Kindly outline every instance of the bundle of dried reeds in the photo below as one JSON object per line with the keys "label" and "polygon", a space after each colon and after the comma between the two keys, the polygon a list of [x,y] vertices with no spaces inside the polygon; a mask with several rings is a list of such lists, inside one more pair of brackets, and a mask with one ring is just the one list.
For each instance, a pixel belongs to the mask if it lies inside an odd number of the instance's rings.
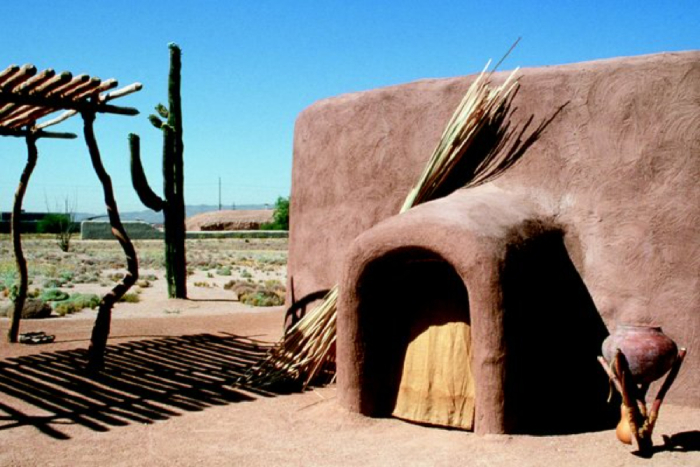
{"label": "bundle of dried reeds", "polygon": [[327,376],[325,380],[318,382],[330,382],[334,374],[333,367],[335,360],[334,348],[336,337],[336,307],[338,295],[338,289],[335,285],[324,298],[322,303],[314,308],[292,327],[260,363],[252,367],[241,380],[239,384],[260,387],[291,383],[304,389],[313,381],[319,379],[320,375]]}
{"label": "bundle of dried reeds", "polygon": [[[487,72],[490,61],[476,80],[472,83],[446,127],[430,159],[417,183],[407,196],[400,212],[404,212],[416,205],[446,195],[444,189],[449,178],[451,186],[475,186],[491,178],[511,162],[507,151],[500,151],[503,145],[502,136],[506,132],[499,127],[507,113],[507,109],[518,84],[515,69],[502,85],[494,87],[489,83],[493,72]],[[268,386],[280,383],[296,382],[303,389],[323,375],[329,382],[328,374],[334,375],[336,328],[336,310],[338,289],[336,285],[327,295],[322,302],[290,329],[264,360],[250,369],[241,381],[240,385]],[[454,174],[465,158],[473,157],[470,167],[455,185]],[[479,148],[474,150],[473,146],[478,141]]]}
{"label": "bundle of dried reeds", "polygon": [[[476,140],[481,130],[492,123],[500,115],[518,86],[516,75],[517,69],[513,71],[504,83],[497,87],[491,87],[490,80],[492,72],[486,74],[490,61],[482,72],[469,88],[447,125],[430,159],[417,183],[406,198],[400,212],[404,212],[414,206],[435,198],[435,195],[465,156],[469,156],[471,146]],[[492,158],[480,152],[477,156],[481,159],[474,173],[468,174],[461,186],[465,187],[477,185],[488,179],[491,171],[496,169],[499,164],[493,164],[493,158],[499,155],[491,152]]]}

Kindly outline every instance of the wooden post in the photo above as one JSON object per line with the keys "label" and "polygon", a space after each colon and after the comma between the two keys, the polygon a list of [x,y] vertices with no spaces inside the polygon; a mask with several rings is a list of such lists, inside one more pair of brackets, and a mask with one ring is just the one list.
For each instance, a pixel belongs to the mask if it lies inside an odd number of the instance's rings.
{"label": "wooden post", "polygon": [[34,169],[38,158],[38,151],[36,145],[37,136],[30,131],[28,131],[25,138],[27,144],[28,154],[27,162],[21,175],[19,184],[15,194],[11,222],[11,233],[15,258],[19,277],[19,283],[17,295],[14,299],[14,307],[8,332],[7,338],[10,343],[17,343],[21,316],[27,294],[28,284],[28,275],[26,261],[23,254],[21,243],[21,222],[22,202],[29,180]]}
{"label": "wooden post", "polygon": [[111,179],[104,168],[95,136],[93,126],[95,118],[95,113],[90,111],[82,111],[81,115],[84,122],[84,135],[94,169],[103,187],[105,202],[109,219],[113,234],[119,242],[125,254],[127,262],[127,273],[120,283],[104,296],[99,304],[98,313],[92,333],[89,351],[88,371],[94,375],[104,369],[104,356],[111,325],[111,311],[113,306],[128,290],[138,280],[138,262],[135,250],[121,222],[111,183]]}

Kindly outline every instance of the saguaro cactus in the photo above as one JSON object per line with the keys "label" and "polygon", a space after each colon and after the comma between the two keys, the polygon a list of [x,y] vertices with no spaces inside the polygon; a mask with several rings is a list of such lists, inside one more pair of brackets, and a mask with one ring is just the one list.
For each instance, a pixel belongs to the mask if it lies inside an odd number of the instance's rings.
{"label": "saguaro cactus", "polygon": [[183,139],[180,84],[181,80],[181,51],[178,45],[171,43],[169,47],[170,51],[170,67],[168,87],[168,108],[160,104],[156,107],[157,115],[150,115],[149,119],[154,126],[163,132],[163,198],[156,195],[149,185],[142,166],[140,155],[140,140],[138,135],[130,133],[129,138],[131,154],[131,170],[133,186],[144,205],[156,211],[163,211],[164,215],[166,277],[168,285],[168,297],[173,298],[187,298],[186,283],[185,223]]}

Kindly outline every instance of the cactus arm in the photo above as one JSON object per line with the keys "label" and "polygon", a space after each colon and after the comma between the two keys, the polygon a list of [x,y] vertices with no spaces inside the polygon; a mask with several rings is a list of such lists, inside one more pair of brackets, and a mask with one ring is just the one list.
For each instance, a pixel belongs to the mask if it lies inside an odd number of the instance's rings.
{"label": "cactus arm", "polygon": [[162,118],[167,119],[169,118],[169,112],[167,108],[162,104],[159,103],[155,108],[156,111]]}
{"label": "cactus arm", "polygon": [[141,162],[140,153],[140,139],[138,135],[134,134],[129,134],[129,144],[131,156],[131,176],[133,186],[143,204],[149,208],[157,212],[162,210],[164,206],[164,200],[156,195],[149,185]]}
{"label": "cactus arm", "polygon": [[156,128],[158,129],[162,129],[163,123],[156,115],[151,114],[148,118],[149,122]]}

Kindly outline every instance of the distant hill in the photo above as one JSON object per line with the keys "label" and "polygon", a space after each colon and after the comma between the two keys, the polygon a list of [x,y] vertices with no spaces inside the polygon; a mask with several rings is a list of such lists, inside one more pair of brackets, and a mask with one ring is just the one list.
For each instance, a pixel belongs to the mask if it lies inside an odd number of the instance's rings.
{"label": "distant hill", "polygon": [[[141,211],[120,212],[120,218],[125,221],[139,220],[145,222],[153,224],[163,224],[163,216],[162,212],[155,212],[151,210],[143,210]],[[218,211],[218,205],[188,205],[186,208],[186,217],[191,217],[198,214],[214,211]],[[236,210],[259,210],[270,209],[274,206],[271,204],[249,204],[247,205],[236,205]],[[76,213],[75,220],[80,221],[93,218],[106,217],[106,214],[100,215],[81,213]],[[231,210],[231,205],[221,206],[225,210]]]}

